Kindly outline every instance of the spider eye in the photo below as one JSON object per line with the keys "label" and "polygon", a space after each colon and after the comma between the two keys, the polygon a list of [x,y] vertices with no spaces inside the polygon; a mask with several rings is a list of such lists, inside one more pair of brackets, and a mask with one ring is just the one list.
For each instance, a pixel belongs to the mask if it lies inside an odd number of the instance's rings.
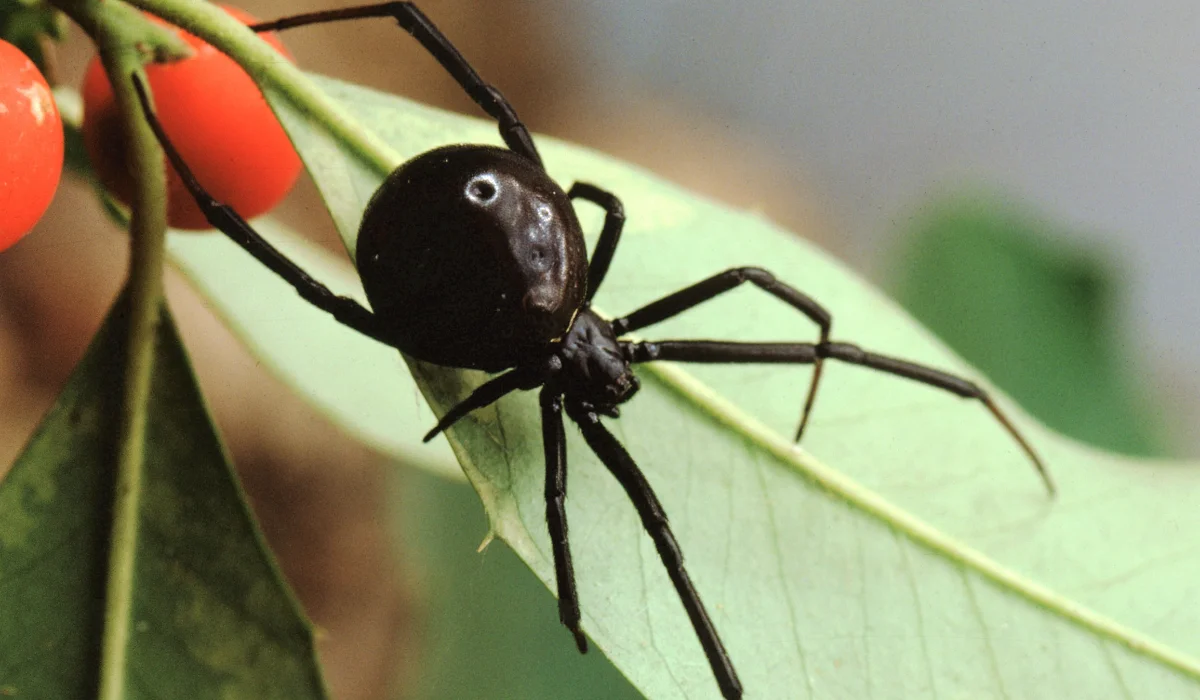
{"label": "spider eye", "polygon": [[465,192],[466,196],[475,203],[482,204],[489,204],[495,199],[498,191],[498,187],[494,177],[487,175],[481,175],[470,180],[467,184]]}

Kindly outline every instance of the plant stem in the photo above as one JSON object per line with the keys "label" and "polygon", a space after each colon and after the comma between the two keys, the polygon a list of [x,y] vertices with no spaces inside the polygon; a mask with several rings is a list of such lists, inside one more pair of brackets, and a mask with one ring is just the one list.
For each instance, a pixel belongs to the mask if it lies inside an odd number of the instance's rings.
{"label": "plant stem", "polygon": [[130,227],[131,246],[130,265],[126,287],[128,328],[117,451],[116,480],[110,541],[98,697],[104,700],[122,700],[127,696],[128,654],[134,599],[134,584],[141,497],[143,489],[146,426],[155,351],[155,338],[162,307],[166,214],[166,182],[162,152],[145,122],[130,77],[141,70],[145,54],[184,56],[187,50],[177,38],[155,26],[122,3],[96,0],[60,0],[57,6],[74,19],[96,42],[129,135],[130,161],[136,180]]}
{"label": "plant stem", "polygon": [[125,689],[129,629],[132,622],[134,579],[144,471],[145,437],[157,328],[162,312],[164,250],[165,246],[166,191],[162,155],[141,114],[128,76],[141,67],[121,53],[100,52],[111,81],[130,139],[133,172],[138,173],[130,223],[131,249],[129,274],[126,285],[129,308],[118,466],[108,577],[100,698],[104,700],[121,700],[126,696]]}

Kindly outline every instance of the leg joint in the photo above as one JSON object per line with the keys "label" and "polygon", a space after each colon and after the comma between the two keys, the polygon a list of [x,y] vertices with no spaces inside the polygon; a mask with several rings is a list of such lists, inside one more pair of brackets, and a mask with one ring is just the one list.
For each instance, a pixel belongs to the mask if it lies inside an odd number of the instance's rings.
{"label": "leg joint", "polygon": [[734,269],[735,276],[742,281],[751,281],[757,285],[772,286],[777,283],[777,278],[771,273],[763,268],[749,266]]}

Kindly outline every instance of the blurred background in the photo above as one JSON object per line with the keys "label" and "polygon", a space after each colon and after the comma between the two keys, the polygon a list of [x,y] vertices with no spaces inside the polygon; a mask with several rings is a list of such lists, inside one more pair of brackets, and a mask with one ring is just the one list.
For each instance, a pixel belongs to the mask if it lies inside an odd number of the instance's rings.
{"label": "blurred background", "polygon": [[[1200,200],[1192,190],[1200,179],[1200,6],[1180,0],[1098,4],[1075,1],[933,4],[910,1],[583,2],[426,0],[419,4],[486,77],[501,88],[534,130],[594,146],[734,206],[758,211],[840,256],[880,285],[1044,422],[1070,435],[1122,452],[1152,455],[1200,455],[1200,436],[1191,428],[1200,410],[1200,305],[1193,303],[1200,260]],[[550,596],[504,551],[473,552],[487,528],[473,496],[460,485],[422,483],[346,438],[262,371],[178,279],[170,281],[172,300],[205,388],[272,545],[323,635],[320,649],[338,698],[429,697],[577,697],[583,673],[600,699],[631,692],[596,653],[580,660],[556,624]],[[67,179],[38,231],[0,258],[0,471],[11,463],[85,348],[122,281],[127,241],[103,214],[89,185]],[[475,107],[419,47],[387,20],[290,31],[283,40],[303,67],[475,115]],[[456,623],[467,636],[491,626],[515,637],[534,611],[525,639],[546,638],[533,681],[503,664],[469,666],[468,642],[439,636],[450,601],[491,597]],[[302,182],[278,217],[335,250],[340,247],[311,184]],[[456,564],[428,563],[413,553],[428,545],[404,523],[446,509],[461,513],[461,528],[437,533],[435,547],[462,555]],[[56,54],[56,79],[77,86],[92,51],[75,31]],[[240,5],[263,19],[333,6],[323,0],[249,0]],[[798,281],[803,271],[778,271]]]}

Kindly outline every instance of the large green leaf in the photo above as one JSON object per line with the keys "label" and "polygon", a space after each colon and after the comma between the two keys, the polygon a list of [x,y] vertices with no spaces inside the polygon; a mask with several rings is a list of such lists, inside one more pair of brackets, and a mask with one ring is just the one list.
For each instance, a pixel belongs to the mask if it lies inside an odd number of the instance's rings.
{"label": "large green leaf", "polygon": [[[904,381],[854,368],[831,366],[803,450],[781,437],[793,430],[808,373],[803,367],[703,367],[643,369],[643,390],[612,425],[658,489],[701,591],[752,697],[1129,697],[1200,697],[1198,620],[1189,594],[1200,564],[1183,537],[1199,525],[1200,471],[1173,464],[1127,460],[1079,446],[1018,418],[1047,459],[1062,489],[1058,500],[1048,500],[1019,450],[981,407]],[[584,178],[624,197],[630,223],[598,305],[619,313],[733,264],[761,264],[822,300],[835,314],[835,336],[979,378],[892,304],[828,256],[762,220],[700,200],[635,169],[576,147],[541,139],[548,170],[563,183]],[[715,696],[711,675],[668,581],[621,490],[572,434],[569,513],[586,628],[597,644],[642,691],[654,698]],[[451,442],[497,533],[550,586],[552,567],[543,516],[541,447],[535,400],[524,394],[477,413],[451,433]],[[449,141],[497,142],[494,126],[323,79],[323,88],[406,157]],[[649,330],[648,337],[813,338],[814,330],[779,303],[746,289]],[[278,99],[274,100],[349,241],[372,185],[381,179]],[[439,412],[468,392],[482,376],[414,364],[421,388]],[[583,205],[586,230],[597,232],[600,214]],[[316,350],[324,338],[297,340]]]}
{"label": "large green leaf", "polygon": [[133,590],[105,591],[117,436],[125,329],[124,304],[119,302],[57,401],[0,488],[0,695],[28,698],[94,698],[101,661],[99,647],[107,596],[133,598],[132,617],[115,623],[127,629],[128,666],[123,669],[130,699],[325,698],[312,646],[312,632],[267,553],[198,392],[188,362],[167,314],[159,327],[150,406]]}

